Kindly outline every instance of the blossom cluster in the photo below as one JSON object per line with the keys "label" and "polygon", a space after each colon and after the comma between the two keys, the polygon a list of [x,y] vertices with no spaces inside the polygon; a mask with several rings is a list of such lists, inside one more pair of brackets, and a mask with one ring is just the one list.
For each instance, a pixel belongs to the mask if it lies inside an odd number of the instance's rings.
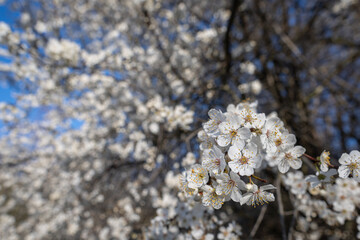
{"label": "blossom cluster", "polygon": [[[204,206],[210,206],[217,210],[227,201],[232,200],[240,203],[254,206],[270,202],[275,200],[273,193],[266,191],[276,189],[272,184],[259,186],[253,181],[268,182],[259,177],[265,168],[272,167],[273,173],[281,175],[280,181],[291,194],[292,203],[297,212],[301,212],[304,217],[300,217],[297,222],[298,230],[294,235],[303,237],[305,232],[309,229],[311,223],[312,228],[316,229],[314,220],[318,218],[323,219],[329,226],[344,225],[346,220],[353,220],[357,217],[356,209],[360,204],[360,193],[359,189],[360,173],[360,152],[356,150],[342,154],[338,161],[339,166],[332,165],[329,151],[323,151],[319,157],[314,158],[304,153],[306,148],[296,145],[296,137],[284,128],[284,123],[274,114],[267,115],[256,112],[257,102],[244,102],[235,106],[230,104],[224,113],[219,110],[211,109],[209,113],[210,120],[203,124],[203,129],[197,134],[200,140],[201,164],[192,164],[181,176],[181,189],[186,196],[200,200]],[[315,174],[305,175],[301,168],[303,163],[302,156],[310,160],[309,166],[315,170]],[[320,234],[319,230],[311,233],[315,235]],[[310,233],[306,236],[310,237]]]}
{"label": "blossom cluster", "polygon": [[[202,152],[202,163],[194,165],[184,173],[182,180],[182,189],[189,195],[198,194],[202,195],[202,203],[206,206],[211,206],[217,209],[221,208],[222,204],[230,199],[241,204],[254,205],[263,204],[275,200],[274,195],[266,190],[276,189],[272,184],[266,185],[260,187],[253,182],[253,179],[259,179],[254,174],[260,171],[264,163],[269,162],[276,165],[281,173],[287,173],[290,168],[295,169],[299,169],[302,165],[300,158],[305,152],[305,148],[301,146],[295,146],[296,142],[296,137],[284,128],[284,124],[277,116],[271,115],[267,116],[263,113],[256,113],[257,102],[244,102],[236,106],[230,105],[224,113],[219,110],[213,109],[209,110],[209,115],[210,119],[202,126],[204,130],[199,132],[199,138],[201,142],[200,148]],[[241,178],[249,178],[249,182],[247,185]]]}
{"label": "blossom cluster", "polygon": [[[329,165],[330,153],[325,151],[320,156],[320,169],[316,170],[316,175],[309,175],[305,176],[301,171],[290,173],[283,177],[285,186],[295,195],[296,199],[294,204],[298,204],[300,212],[303,212],[307,219],[310,221],[315,217],[319,217],[325,220],[329,225],[344,224],[346,220],[354,220],[357,214],[355,210],[360,204],[360,198],[359,179],[357,176],[357,168],[354,167],[359,159],[360,151],[354,150],[349,153],[351,154],[343,153],[339,160],[340,165],[337,172],[334,168],[329,169],[323,165],[326,161]],[[350,172],[353,176],[353,178],[349,178]],[[339,178],[335,177],[339,174]]]}
{"label": "blossom cluster", "polygon": [[[218,216],[214,215],[214,209],[205,207],[195,199],[187,199],[185,194],[181,192],[176,197],[173,193],[178,191],[178,178],[180,174],[176,174],[172,171],[169,171],[166,176],[162,196],[157,195],[157,192],[153,191],[153,207],[156,208],[156,216],[151,220],[151,224],[148,229],[146,236],[149,239],[201,239],[212,240],[216,237],[218,239],[231,240],[239,239],[242,234],[242,228],[236,221],[229,221],[228,216],[225,214]],[[189,153],[182,161],[182,165],[187,166],[195,161],[193,154]],[[181,229],[188,229],[188,231],[182,233]]]}

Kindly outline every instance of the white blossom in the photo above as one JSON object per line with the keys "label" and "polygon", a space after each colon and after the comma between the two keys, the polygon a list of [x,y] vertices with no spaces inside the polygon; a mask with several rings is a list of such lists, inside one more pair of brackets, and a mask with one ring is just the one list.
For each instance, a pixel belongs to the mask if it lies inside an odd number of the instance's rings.
{"label": "white blossom", "polygon": [[324,150],[321,154],[320,157],[320,167],[321,171],[326,172],[328,171],[328,166],[330,163],[330,152]]}
{"label": "white blossom", "polygon": [[339,162],[341,165],[338,170],[340,178],[345,178],[349,177],[350,174],[352,174],[354,179],[358,181],[360,181],[360,152],[356,150],[354,150],[350,152],[350,154],[345,153],[340,157]]}
{"label": "white blossom", "polygon": [[238,142],[236,144],[230,147],[229,152],[229,157],[233,160],[229,162],[229,166],[233,172],[238,173],[243,176],[250,176],[254,173],[254,169],[258,168],[259,167],[261,163],[261,159],[258,153],[258,150],[256,145],[252,143],[247,144],[243,150],[241,145],[240,147]]}
{"label": "white blossom", "polygon": [[196,164],[192,166],[187,177],[188,185],[191,188],[198,188],[204,185],[208,182],[209,178],[207,170],[200,165],[198,164]]}
{"label": "white blossom", "polygon": [[220,111],[215,109],[211,109],[208,114],[209,114],[210,120],[205,123],[204,125],[204,129],[207,134],[211,136],[216,136],[220,133],[219,128],[219,124],[225,121],[226,119],[225,115]]}
{"label": "white blossom", "polygon": [[269,184],[270,185],[265,185],[258,188],[258,186],[254,184],[251,184],[248,188],[248,192],[241,197],[240,203],[241,205],[245,204],[254,206],[255,207],[258,205],[262,205],[269,202],[275,201],[275,198],[273,194],[265,191],[276,189],[273,185]]}
{"label": "white blossom", "polygon": [[242,127],[241,126],[244,122],[244,120],[240,118],[236,115],[231,113],[227,116],[227,120],[219,125],[220,130],[220,134],[217,138],[217,143],[222,147],[228,146],[230,144],[234,145],[233,144],[237,143],[238,145],[242,145],[246,142],[243,140],[249,139],[251,134],[250,130],[248,128]]}
{"label": "white blossom", "polygon": [[311,187],[314,188],[321,184],[322,183],[329,183],[332,179],[333,176],[337,174],[337,171],[334,169],[330,169],[330,170],[326,172],[322,172],[322,171],[316,173],[316,177],[315,175],[310,175],[305,178],[306,181],[309,182],[310,182]]}
{"label": "white blossom", "polygon": [[215,190],[215,189],[208,185],[202,188],[204,192],[203,195],[202,202],[204,205],[205,206],[211,206],[216,209],[220,209],[222,206],[225,200],[225,195],[218,195]]}
{"label": "white blossom", "polygon": [[203,159],[202,163],[203,167],[207,169],[208,171],[212,171],[213,173],[218,174],[222,173],[224,170],[226,165],[224,157],[224,155],[220,149],[214,146],[212,149],[205,150],[203,154]]}
{"label": "white blossom", "polygon": [[240,186],[245,186],[245,184],[240,178],[237,174],[231,171],[229,175],[225,173],[216,176],[217,182],[219,183],[216,187],[216,194],[220,195],[224,194],[225,195],[230,196],[231,199],[236,202],[239,202],[241,197]]}
{"label": "white blossom", "polygon": [[282,173],[286,173],[290,168],[297,169],[301,168],[302,164],[300,157],[304,154],[306,150],[301,146],[297,146],[290,148],[285,150],[285,151],[280,153],[278,157],[278,163],[277,163],[279,171]]}

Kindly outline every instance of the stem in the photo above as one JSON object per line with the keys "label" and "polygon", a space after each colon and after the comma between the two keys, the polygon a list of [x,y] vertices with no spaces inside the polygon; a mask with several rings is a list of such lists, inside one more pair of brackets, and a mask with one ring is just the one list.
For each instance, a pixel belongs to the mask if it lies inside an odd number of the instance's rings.
{"label": "stem", "polygon": [[251,175],[251,177],[255,178],[257,180],[262,182],[267,183],[267,180],[261,178],[254,175]]}
{"label": "stem", "polygon": [[278,200],[278,210],[280,218],[280,222],[282,233],[282,238],[283,240],[287,240],[286,229],[284,214],[284,208],[282,200],[281,189],[281,179],[280,174],[277,178],[276,183],[276,193]]}
{"label": "stem", "polygon": [[251,178],[251,176],[249,176],[249,181],[252,185],[253,183],[253,182]]}
{"label": "stem", "polygon": [[303,155],[309,159],[315,162],[319,162],[320,161],[311,156],[305,153]]}
{"label": "stem", "polygon": [[264,205],[261,209],[260,213],[254,226],[252,230],[251,229],[250,238],[251,240],[256,234],[257,230],[258,230],[261,223],[263,219],[268,206],[269,205]]}
{"label": "stem", "polygon": [[[320,160],[318,160],[311,156],[305,153],[302,155],[306,157],[309,159],[314,162],[320,162]],[[340,167],[330,164],[331,163],[327,164],[329,167],[337,169]]]}

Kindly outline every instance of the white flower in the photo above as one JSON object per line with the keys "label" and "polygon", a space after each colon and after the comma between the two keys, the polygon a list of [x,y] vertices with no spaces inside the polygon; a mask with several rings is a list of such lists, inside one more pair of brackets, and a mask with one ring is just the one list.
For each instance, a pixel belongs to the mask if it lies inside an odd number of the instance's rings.
{"label": "white flower", "polygon": [[81,50],[80,46],[76,43],[66,39],[59,40],[55,39],[50,39],[46,47],[45,51],[48,56],[54,60],[57,61],[63,60],[72,64],[76,64],[78,62],[80,55],[80,50]]}
{"label": "white flower", "polygon": [[205,131],[201,130],[200,132],[199,130],[198,136],[200,143],[200,150],[211,149],[216,143],[215,144],[215,139],[208,135],[207,134]]}
{"label": "white flower", "polygon": [[266,115],[263,113],[261,113],[256,115],[256,120],[255,118],[252,122],[251,129],[250,129],[252,133],[256,135],[260,135],[262,134],[262,130],[266,121]]}
{"label": "white flower", "polygon": [[194,112],[185,108],[183,105],[177,105],[175,108],[171,109],[167,112],[167,127],[170,132],[177,128],[178,127],[185,130],[189,130],[190,129],[190,125],[193,121]]}
{"label": "white flower", "polygon": [[350,155],[346,153],[342,154],[342,155],[339,160],[339,162],[341,165],[338,170],[340,178],[346,178],[351,174],[352,174],[354,179],[358,181],[360,181],[360,152],[356,150],[350,151]]}
{"label": "white flower", "polygon": [[11,31],[11,30],[9,26],[4,22],[0,22],[0,41],[1,43],[2,39],[4,39],[6,35],[7,35],[12,32]]}
{"label": "white flower", "polygon": [[265,156],[265,160],[266,160],[270,167],[273,167],[277,166],[277,161],[279,156],[279,152],[267,152]]}
{"label": "white flower", "polygon": [[233,160],[228,163],[230,168],[230,169],[236,173],[238,173],[242,176],[251,176],[254,172],[254,168],[258,168],[259,167],[261,163],[261,159],[257,151],[257,146],[253,143],[249,143],[241,152],[241,147],[236,144],[229,149],[228,154],[231,160],[232,159]]}
{"label": "white flower", "polygon": [[225,158],[224,160],[224,155],[220,149],[214,146],[214,148],[212,149],[205,150],[204,152],[202,164],[208,171],[212,171],[215,174],[219,174],[223,172],[226,165]]}
{"label": "white flower", "polygon": [[238,88],[242,93],[250,93],[250,92],[256,95],[257,95],[261,92],[262,88],[262,85],[260,81],[259,80],[255,80],[253,81],[244,83],[239,85]]}
{"label": "white flower", "polygon": [[195,189],[188,187],[188,183],[187,176],[188,176],[187,172],[183,172],[180,176],[180,187],[181,191],[185,193],[186,196],[190,196],[195,194],[197,193],[197,189]]}
{"label": "white flower", "polygon": [[295,147],[285,150],[285,152],[280,153],[278,159],[278,168],[281,173],[286,173],[289,169],[291,167],[294,169],[299,169],[302,165],[302,161],[298,158],[300,157],[306,152],[305,148],[301,146],[295,146]]}
{"label": "white flower", "polygon": [[48,28],[48,27],[44,22],[40,21],[38,21],[35,25],[35,30],[38,32],[42,34],[47,32]]}
{"label": "white flower", "polygon": [[253,75],[254,74],[256,69],[256,65],[253,63],[249,61],[245,61],[247,62],[244,62],[240,64],[240,68],[241,72],[247,73],[251,75]]}
{"label": "white flower", "polygon": [[264,191],[269,190],[276,189],[273,185],[269,184],[270,185],[261,186],[259,190],[258,185],[252,184],[248,187],[248,193],[244,194],[240,201],[241,206],[242,205],[246,203],[247,205],[251,205],[255,207],[260,204],[262,205],[265,203],[271,202],[275,200],[274,194]]}
{"label": "white flower", "polygon": [[337,171],[334,169],[330,169],[330,170],[326,172],[322,172],[322,171],[316,173],[316,177],[315,175],[310,175],[305,178],[306,181],[311,183],[310,184],[311,188],[315,188],[316,187],[322,183],[328,183],[331,181],[331,177],[337,174]]}
{"label": "white flower", "polygon": [[242,235],[241,228],[242,227],[238,226],[234,223],[229,223],[228,227],[221,226],[219,230],[221,231],[217,234],[217,238],[221,240],[233,240],[240,239],[239,236]]}
{"label": "white flower", "polygon": [[326,172],[328,171],[328,166],[330,163],[330,152],[328,152],[324,150],[321,154],[320,157],[320,164],[321,162],[320,169],[321,171]]}
{"label": "white flower", "polygon": [[183,165],[181,166],[187,167],[191,166],[196,163],[196,159],[195,155],[191,152],[188,152],[184,158],[183,157],[181,164]]}
{"label": "white flower", "polygon": [[239,191],[239,187],[241,186],[245,186],[245,184],[240,178],[237,174],[231,171],[229,176],[228,174],[224,173],[217,176],[216,177],[219,184],[216,187],[216,192],[219,196],[223,194],[229,196],[233,201],[238,202],[240,201],[241,196],[241,192]]}
{"label": "white flower", "polygon": [[223,204],[225,200],[225,195],[220,195],[216,194],[216,192],[214,188],[208,185],[207,185],[202,188],[203,192],[204,190],[203,195],[202,202],[204,206],[211,206],[216,209],[220,209]]}
{"label": "white flower", "polygon": [[258,101],[251,102],[245,101],[240,103],[236,106],[233,104],[228,105],[227,110],[227,112],[232,113],[238,114],[240,113],[242,109],[246,108],[250,109],[255,112],[258,105]]}
{"label": "white flower", "polygon": [[342,217],[348,220],[352,219],[356,207],[350,199],[345,199],[340,202],[337,202],[337,201],[333,203],[334,207],[334,210],[340,213]]}
{"label": "white flower", "polygon": [[207,170],[200,165],[199,164],[195,164],[190,170],[188,177],[187,175],[188,187],[193,188],[198,188],[202,186],[208,182],[209,178]]}
{"label": "white flower", "polygon": [[305,181],[303,173],[299,171],[295,171],[297,172],[290,172],[284,176],[284,181],[285,185],[290,186],[291,192],[296,195],[301,195],[305,193],[306,191],[307,186],[307,182]]}
{"label": "white flower", "polygon": [[277,149],[282,151],[289,148],[294,147],[295,143],[296,143],[296,139],[295,135],[291,134],[288,133],[287,130],[281,133],[282,134],[277,134],[277,136],[273,138],[274,143],[277,148]]}
{"label": "white flower", "polygon": [[241,145],[245,144],[244,140],[249,139],[251,135],[250,129],[246,128],[240,126],[243,124],[243,120],[236,115],[232,113],[231,113],[227,115],[227,119],[224,123],[223,121],[219,126],[221,132],[219,136],[217,138],[217,143],[222,147],[228,146],[230,144],[235,144],[235,142],[237,142]]}
{"label": "white flower", "polygon": [[226,119],[225,115],[220,111],[219,110],[211,109],[208,113],[210,120],[206,122],[203,126],[204,129],[207,134],[211,136],[216,136],[220,133],[219,128],[219,124],[225,121]]}
{"label": "white flower", "polygon": [[277,137],[281,135],[281,130],[283,126],[283,123],[279,118],[275,117],[271,117],[266,120],[264,127],[262,130],[261,141],[264,147],[267,151],[268,152],[274,152],[278,149],[277,148],[274,141]]}
{"label": "white flower", "polygon": [[251,110],[256,112],[256,109],[258,105],[258,101],[251,102],[247,101],[246,101],[239,103],[236,107],[237,111],[240,112],[243,108],[247,108]]}
{"label": "white flower", "polygon": [[253,127],[253,124],[256,119],[257,119],[257,115],[256,112],[249,108],[244,108],[240,111],[239,115],[242,119],[242,122],[244,122],[244,126],[249,128]]}

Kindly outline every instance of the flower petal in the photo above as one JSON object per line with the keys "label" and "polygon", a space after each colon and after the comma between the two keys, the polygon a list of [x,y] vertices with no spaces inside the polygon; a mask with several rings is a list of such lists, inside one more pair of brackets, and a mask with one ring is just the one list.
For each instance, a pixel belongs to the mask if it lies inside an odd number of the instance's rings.
{"label": "flower petal", "polygon": [[254,169],[252,168],[247,164],[244,164],[240,166],[239,169],[239,174],[243,176],[252,176],[250,175],[254,174]]}
{"label": "flower petal", "polygon": [[240,200],[240,204],[242,205],[248,202],[253,195],[252,193],[246,193],[245,196],[244,194]]}
{"label": "flower petal", "polygon": [[239,167],[242,165],[238,162],[240,161],[230,161],[228,164],[230,168],[233,172],[238,173],[239,171]]}
{"label": "flower petal", "polygon": [[245,140],[250,138],[251,134],[251,132],[248,128],[244,127],[239,129],[238,128],[237,135],[238,136],[240,137],[238,138],[244,139],[245,139]]}
{"label": "flower petal", "polygon": [[240,192],[237,188],[234,188],[231,193],[231,199],[236,202],[240,202],[242,196]]}
{"label": "flower petal", "polygon": [[303,155],[306,151],[306,149],[304,147],[300,146],[295,146],[291,151],[291,155],[294,157],[299,157]]}
{"label": "flower petal", "polygon": [[348,175],[349,177],[351,171],[350,170],[348,166],[340,166],[338,170],[339,174],[340,177],[343,178],[348,178]]}
{"label": "flower petal", "polygon": [[229,145],[231,141],[231,138],[229,134],[223,134],[219,136],[218,136],[216,140],[216,142],[220,145],[218,146],[224,147]]}
{"label": "flower petal", "polygon": [[340,164],[344,165],[348,165],[352,162],[351,159],[350,155],[346,153],[343,153],[340,158],[339,161]]}
{"label": "flower petal", "polygon": [[326,163],[322,163],[320,166],[320,170],[324,172],[327,172],[328,170],[329,169],[327,164]]}
{"label": "flower petal", "polygon": [[288,162],[290,166],[294,169],[298,169],[301,168],[302,164],[302,161],[300,159],[296,158],[296,159],[289,160]]}
{"label": "flower petal", "polygon": [[269,185],[265,185],[260,187],[260,191],[271,190],[276,189],[276,187],[271,184],[267,184]]}
{"label": "flower petal", "polygon": [[358,150],[354,150],[350,152],[350,157],[354,160],[352,161],[359,162],[360,162],[360,152]]}
{"label": "flower petal", "polygon": [[352,174],[355,180],[356,179],[358,182],[360,179],[360,169],[354,169],[352,173]]}
{"label": "flower petal", "polygon": [[288,162],[289,161],[287,161],[284,159],[283,159],[279,161],[278,164],[278,168],[281,173],[285,173],[289,170],[290,166]]}
{"label": "flower petal", "polygon": [[241,158],[242,156],[240,149],[236,146],[231,146],[229,149],[228,154],[229,158],[233,160],[236,160]]}

